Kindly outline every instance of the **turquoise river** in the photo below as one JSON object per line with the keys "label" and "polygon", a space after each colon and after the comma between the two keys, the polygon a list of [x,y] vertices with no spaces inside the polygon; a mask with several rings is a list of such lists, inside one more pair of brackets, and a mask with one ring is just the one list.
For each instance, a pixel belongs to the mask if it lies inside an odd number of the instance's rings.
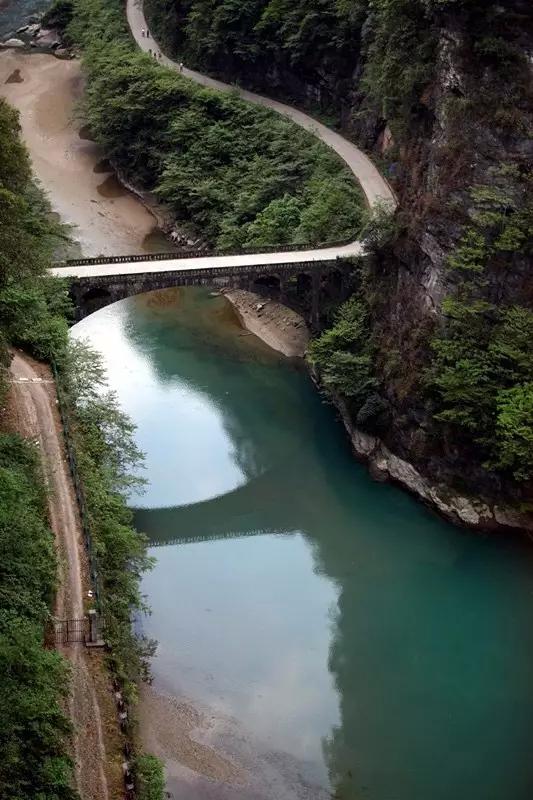
{"label": "turquoise river", "polygon": [[148,534],[157,563],[142,585],[153,614],[138,620],[139,628],[159,642],[144,725],[168,765],[168,789],[176,800],[207,798],[279,800],[307,798],[347,800],[530,800],[533,793],[533,550],[522,541],[479,536],[444,523],[399,489],[373,482],[351,455],[349,444],[335,414],[314,389],[302,365],[280,357],[242,329],[225,299],[190,289],[128,299],[94,314],[74,328],[74,335],[85,337],[101,352],[123,408],[136,422],[138,443],[146,453],[147,493],[133,500],[138,527]]}

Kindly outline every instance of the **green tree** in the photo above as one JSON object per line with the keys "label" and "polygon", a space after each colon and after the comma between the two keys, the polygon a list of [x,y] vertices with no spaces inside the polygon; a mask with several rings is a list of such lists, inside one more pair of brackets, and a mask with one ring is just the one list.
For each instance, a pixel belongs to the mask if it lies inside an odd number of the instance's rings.
{"label": "green tree", "polygon": [[495,449],[495,457],[494,466],[500,469],[511,470],[516,480],[527,480],[533,476],[533,382],[516,386],[499,392],[496,401],[497,414],[496,421],[496,435],[497,445]]}
{"label": "green tree", "polygon": [[353,411],[358,412],[378,384],[373,373],[373,346],[371,342],[368,313],[362,300],[354,296],[340,308],[336,316],[333,326],[312,342],[309,351],[309,359],[318,372],[324,387],[349,399]]}

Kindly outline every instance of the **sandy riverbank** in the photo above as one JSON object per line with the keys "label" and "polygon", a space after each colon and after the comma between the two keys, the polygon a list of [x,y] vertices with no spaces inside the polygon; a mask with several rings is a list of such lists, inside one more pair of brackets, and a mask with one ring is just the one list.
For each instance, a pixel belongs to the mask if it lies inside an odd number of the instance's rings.
{"label": "sandy riverbank", "polygon": [[[94,142],[83,138],[83,121],[76,110],[82,95],[82,80],[80,62],[75,60],[60,60],[51,55],[22,53],[15,50],[0,52],[0,94],[19,111],[24,141],[29,149],[35,174],[43,186],[54,209],[65,223],[73,226],[73,235],[79,242],[83,254],[89,256],[163,251],[170,245],[158,230],[156,217],[137,196],[121,185],[104,161],[102,152]],[[273,348],[290,357],[303,356],[309,339],[307,327],[301,316],[279,304],[269,300],[258,312],[257,307],[266,301],[250,292],[235,290],[227,294],[243,325]]]}
{"label": "sandy riverbank", "polygon": [[62,221],[73,226],[73,235],[79,241],[83,254],[89,256],[114,253],[123,254],[164,249],[155,236],[156,220],[135,196],[121,186],[103,160],[103,155],[95,143],[79,136],[82,125],[76,106],[81,99],[82,85],[80,61],[60,60],[51,55],[22,53],[14,50],[0,52],[0,95],[19,111],[23,137],[31,156],[34,173],[43,186],[55,211],[60,215]]}
{"label": "sandy riverbank", "polygon": [[303,357],[309,343],[310,333],[303,317],[288,307],[245,290],[236,289],[223,292],[233,306],[243,326],[252,333],[261,339],[272,348],[289,357]]}

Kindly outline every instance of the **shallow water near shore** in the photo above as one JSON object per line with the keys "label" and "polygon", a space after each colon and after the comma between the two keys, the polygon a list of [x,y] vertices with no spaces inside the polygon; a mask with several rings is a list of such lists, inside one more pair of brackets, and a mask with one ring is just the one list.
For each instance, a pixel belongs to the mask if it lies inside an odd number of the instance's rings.
{"label": "shallow water near shore", "polygon": [[157,565],[142,583],[153,613],[139,622],[145,634],[159,641],[152,688],[145,689],[143,731],[146,742],[167,760],[168,788],[176,798],[263,798],[270,800],[321,798],[388,800],[527,800],[533,786],[529,754],[533,712],[533,553],[520,539],[480,537],[442,522],[398,489],[373,482],[352,456],[343,431],[331,408],[320,401],[304,370],[243,333],[226,300],[190,289],[131,298],[94,314],[73,329],[101,350],[121,403],[138,425],[137,440],[147,454],[146,475],[152,483],[145,495],[134,500],[137,526],[148,534]]}
{"label": "shallow water near shore", "polygon": [[73,238],[79,243],[79,250],[85,256],[170,251],[174,248],[157,228],[157,220],[135,195],[120,184],[79,115],[77,104],[81,97],[83,86],[80,64],[77,60],[63,61],[50,55],[0,50],[0,94],[19,111],[24,140],[30,151],[34,173],[46,192],[54,210],[71,229]]}

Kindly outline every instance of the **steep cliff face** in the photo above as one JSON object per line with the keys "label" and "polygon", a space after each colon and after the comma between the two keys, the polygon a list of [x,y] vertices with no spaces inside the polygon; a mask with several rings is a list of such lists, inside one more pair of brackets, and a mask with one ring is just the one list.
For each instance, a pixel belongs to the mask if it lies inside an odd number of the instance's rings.
{"label": "steep cliff face", "polygon": [[[304,105],[335,120],[346,133],[379,157],[401,200],[395,235],[358,273],[358,293],[369,314],[372,344],[374,390],[369,402],[380,409],[379,415],[367,415],[363,399],[346,396],[347,413],[368,435],[378,435],[390,453],[414,465],[427,481],[451,491],[481,497],[489,504],[504,503],[523,508],[531,498],[533,471],[533,282],[531,264],[533,249],[533,9],[529,0],[337,0],[290,0],[250,0],[237,5],[226,0],[147,0],[152,24],[170,48],[201,68]],[[329,385],[337,393],[342,390],[332,377]]]}
{"label": "steep cliff face", "polygon": [[376,259],[367,282],[380,296],[372,301],[375,336],[379,342],[377,367],[383,391],[391,405],[390,425],[381,435],[391,450],[438,484],[491,500],[496,498],[520,505],[531,495],[531,456],[527,455],[527,443],[531,444],[531,400],[521,418],[524,449],[517,449],[514,463],[498,456],[505,447],[501,435],[501,403],[511,388],[531,386],[533,334],[532,216],[533,112],[532,94],[533,8],[519,0],[502,4],[453,3],[430,18],[435,66],[431,79],[418,95],[397,144],[396,185],[400,197],[404,229],[390,250]]}

